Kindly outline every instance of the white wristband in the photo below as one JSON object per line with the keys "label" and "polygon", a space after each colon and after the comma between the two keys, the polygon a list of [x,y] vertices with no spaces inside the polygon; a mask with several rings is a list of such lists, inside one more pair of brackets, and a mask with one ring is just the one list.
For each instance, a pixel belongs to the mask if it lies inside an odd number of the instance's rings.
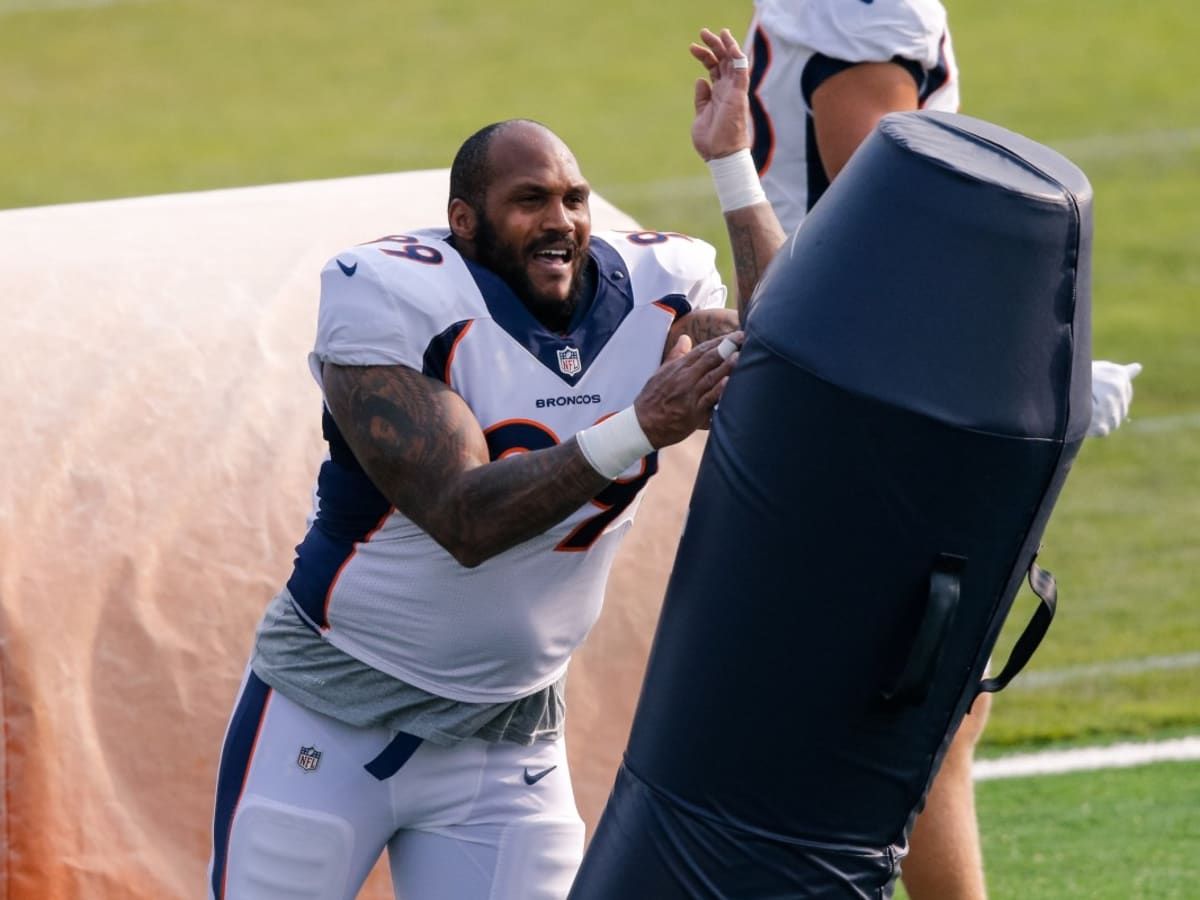
{"label": "white wristband", "polygon": [[711,159],[707,163],[713,178],[722,212],[727,213],[748,206],[763,202],[767,200],[749,150],[744,148],[728,156]]}
{"label": "white wristband", "polygon": [[586,459],[596,471],[610,479],[615,479],[633,464],[654,450],[639,424],[634,406],[630,406],[596,424],[578,432],[575,437]]}

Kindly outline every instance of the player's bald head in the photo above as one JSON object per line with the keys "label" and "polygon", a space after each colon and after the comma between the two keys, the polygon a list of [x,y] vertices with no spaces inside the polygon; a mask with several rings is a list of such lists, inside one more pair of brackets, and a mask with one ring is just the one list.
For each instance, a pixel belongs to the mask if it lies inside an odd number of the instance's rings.
{"label": "player's bald head", "polygon": [[[496,176],[494,150],[514,151],[519,154],[522,148],[552,145],[557,150],[570,156],[570,151],[559,137],[544,125],[534,120],[517,118],[493,123],[478,130],[465,141],[457,152],[450,171],[449,200],[461,199],[477,210],[483,209],[488,187]],[[503,157],[512,158],[507,151]]]}

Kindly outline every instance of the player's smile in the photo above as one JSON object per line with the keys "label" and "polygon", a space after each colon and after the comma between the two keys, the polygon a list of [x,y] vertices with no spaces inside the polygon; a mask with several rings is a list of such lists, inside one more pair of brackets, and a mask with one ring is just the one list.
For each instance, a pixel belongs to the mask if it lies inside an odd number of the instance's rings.
{"label": "player's smile", "polygon": [[534,241],[525,258],[524,274],[528,287],[525,298],[531,310],[547,327],[557,331],[565,330],[579,303],[583,271],[588,257],[573,237],[555,236]]}
{"label": "player's smile", "polygon": [[564,269],[569,268],[574,258],[574,246],[564,246],[535,250],[532,255],[535,262],[549,267],[553,269]]}
{"label": "player's smile", "polygon": [[579,254],[576,242],[571,239],[552,238],[537,241],[529,253],[527,266],[531,281],[537,282],[541,281],[551,283],[541,285],[545,288],[556,283],[564,281],[569,284],[578,265]]}

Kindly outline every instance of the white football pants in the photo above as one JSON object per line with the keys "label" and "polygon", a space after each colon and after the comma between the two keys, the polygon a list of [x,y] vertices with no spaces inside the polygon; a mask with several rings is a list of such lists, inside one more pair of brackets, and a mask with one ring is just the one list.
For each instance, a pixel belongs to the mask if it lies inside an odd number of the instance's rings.
{"label": "white football pants", "polygon": [[209,885],[209,900],[351,900],[386,847],[397,900],[561,900],[566,897],[583,853],[584,827],[575,806],[563,740],[538,742],[529,747],[471,739],[449,748],[379,729],[357,729],[297,705],[248,673],[227,731],[218,781]]}

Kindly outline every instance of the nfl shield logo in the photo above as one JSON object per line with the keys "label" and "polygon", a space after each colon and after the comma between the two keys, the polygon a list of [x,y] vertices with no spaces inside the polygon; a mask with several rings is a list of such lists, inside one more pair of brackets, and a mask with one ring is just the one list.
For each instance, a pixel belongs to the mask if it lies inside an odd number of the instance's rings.
{"label": "nfl shield logo", "polygon": [[560,371],[565,375],[570,376],[578,374],[582,368],[580,352],[576,347],[570,347],[556,351]]}
{"label": "nfl shield logo", "polygon": [[302,770],[309,771],[316,771],[322,754],[313,746],[301,748],[297,760],[297,764]]}

